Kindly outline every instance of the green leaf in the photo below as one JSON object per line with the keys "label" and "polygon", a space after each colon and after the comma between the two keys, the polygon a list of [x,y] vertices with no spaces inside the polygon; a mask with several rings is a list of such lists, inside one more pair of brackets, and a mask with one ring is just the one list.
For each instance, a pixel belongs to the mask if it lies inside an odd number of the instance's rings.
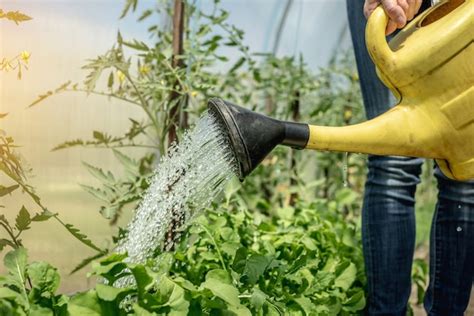
{"label": "green leaf", "polygon": [[8,194],[9,194],[15,190],[19,188],[19,185],[14,185],[7,187],[0,185],[0,197],[4,196]]}
{"label": "green leaf", "polygon": [[125,168],[133,172],[137,170],[138,166],[138,163],[136,162],[131,158],[117,150],[114,149],[113,152],[116,158],[122,163]]}
{"label": "green leaf", "polygon": [[185,279],[181,277],[174,277],[172,281],[176,283],[184,289],[191,292],[197,292],[198,290],[196,286],[188,280]]}
{"label": "green leaf", "polygon": [[107,193],[97,188],[81,184],[78,185],[85,191],[98,199],[107,203],[110,203],[110,200],[108,196],[107,197]]}
{"label": "green leaf", "polygon": [[32,102],[32,103],[28,105],[28,107],[32,107],[38,104],[43,101],[47,98],[53,95],[53,91],[47,91],[47,92],[41,95],[41,93],[37,98],[37,99]]}
{"label": "green leaf", "polygon": [[87,144],[83,141],[84,140],[78,139],[76,140],[67,141],[62,143],[61,143],[53,148],[52,151],[55,151],[68,148],[79,146],[83,146]]}
{"label": "green leaf", "polygon": [[34,304],[35,305],[31,305],[31,307],[28,313],[29,316],[54,316],[54,311],[49,308]]}
{"label": "green leaf", "polygon": [[103,250],[94,244],[85,234],[81,233],[79,229],[75,228],[72,224],[64,224],[64,227],[78,240],[87,246],[102,253],[105,250]]}
{"label": "green leaf", "polygon": [[348,188],[345,188],[338,191],[335,196],[335,200],[339,203],[340,207],[347,205],[349,205],[355,202],[356,202],[359,197],[357,193],[352,190]]}
{"label": "green leaf", "polygon": [[356,279],[357,269],[354,263],[350,262],[346,262],[340,265],[336,270],[336,274],[337,276],[335,280],[335,286],[341,288],[345,291],[347,291],[355,280]]}
{"label": "green leaf", "polygon": [[112,282],[116,279],[117,275],[122,273],[127,267],[127,266],[122,260],[128,256],[125,254],[120,254],[114,253],[99,262],[93,262],[92,267],[92,271],[93,269],[95,275],[101,276],[107,279]]}
{"label": "green leaf", "polygon": [[110,138],[109,136],[102,132],[98,131],[93,131],[93,138],[100,142],[98,143],[107,144],[109,142]]}
{"label": "green leaf", "polygon": [[137,287],[139,297],[143,297],[143,296],[149,289],[152,284],[153,286],[154,279],[149,273],[149,272],[145,266],[141,265],[135,265],[137,266],[130,267],[130,271],[131,271],[135,279]]}
{"label": "green leaf", "polygon": [[44,212],[38,213],[30,220],[33,221],[38,222],[45,221],[49,219],[55,215],[55,214],[47,210],[42,211]]}
{"label": "green leaf", "polygon": [[146,19],[148,17],[153,13],[153,11],[149,9],[148,9],[144,11],[143,12],[141,15],[138,19],[138,21],[142,21]]}
{"label": "green leaf", "polygon": [[110,173],[106,173],[101,169],[85,162],[82,162],[82,163],[86,168],[89,173],[94,177],[99,180],[104,182],[109,183],[114,180],[113,175],[111,178],[110,174],[111,175]]}
{"label": "green leaf", "polygon": [[28,230],[30,228],[29,226],[31,222],[31,218],[29,213],[25,207],[23,205],[16,218],[15,227],[20,231]]}
{"label": "green leaf", "polygon": [[148,311],[144,308],[143,308],[139,305],[136,303],[134,303],[133,306],[134,315],[139,316],[155,316],[156,314]]}
{"label": "green leaf", "polygon": [[73,296],[70,300],[67,309],[70,316],[102,316],[102,313],[100,303],[96,293],[93,289],[90,291]]}
{"label": "green leaf", "polygon": [[346,301],[343,304],[343,310],[350,312],[355,312],[360,311],[365,308],[366,302],[364,292],[363,290],[359,290],[354,294]]}
{"label": "green leaf", "polygon": [[177,284],[168,278],[163,276],[158,284],[162,285],[164,282],[168,283],[168,286],[172,284],[172,289],[171,294],[168,299],[167,305],[171,308],[169,315],[177,316],[182,315],[187,315],[189,308],[189,302],[186,300],[184,290]]}
{"label": "green leaf", "polygon": [[243,275],[248,277],[248,282],[251,284],[255,284],[258,280],[264,273],[266,269],[273,259],[262,255],[253,254],[247,261],[246,264]]}
{"label": "green leaf", "polygon": [[268,297],[268,295],[257,288],[254,288],[251,295],[250,302],[255,308],[255,309],[260,310],[264,304]]}
{"label": "green leaf", "polygon": [[314,313],[312,313],[314,309],[314,305],[311,300],[307,297],[303,297],[297,297],[293,299],[301,308],[304,311],[305,315],[311,315]]}
{"label": "green leaf", "polygon": [[333,273],[322,271],[318,271],[315,276],[315,278],[314,283],[321,287],[321,288],[328,287],[331,285],[335,277]]}
{"label": "green leaf", "polygon": [[68,81],[64,83],[54,90],[54,93],[58,93],[64,91],[68,88],[71,83],[71,81]]}
{"label": "green leaf", "polygon": [[203,287],[208,289],[216,296],[222,299],[228,303],[232,305],[239,305],[240,301],[238,296],[239,294],[238,290],[233,285],[225,284],[218,280],[210,278],[206,280],[202,285]]}
{"label": "green leaf", "polygon": [[138,0],[126,0],[126,2],[123,10],[122,11],[121,16],[120,14],[120,19],[124,18],[126,16],[130,9],[132,9],[133,13],[135,11],[137,6]]}
{"label": "green leaf", "polygon": [[6,224],[8,227],[9,225],[9,223],[5,216],[2,214],[0,214],[0,222],[2,222]]}
{"label": "green leaf", "polygon": [[244,63],[246,59],[245,57],[241,57],[232,67],[229,71],[231,73],[232,73],[239,69]]}
{"label": "green leaf", "polygon": [[0,299],[16,298],[17,297],[20,295],[19,293],[12,290],[7,287],[0,287]]}
{"label": "green leaf", "polygon": [[120,205],[110,205],[108,206],[101,206],[100,211],[99,211],[102,216],[107,219],[115,219],[118,215],[121,210],[121,209]]}
{"label": "green leaf", "polygon": [[80,270],[86,266],[93,261],[102,257],[106,254],[106,252],[102,252],[86,258],[81,261],[70,273],[71,274],[72,274]]}
{"label": "green leaf", "polygon": [[101,284],[97,284],[95,288],[98,297],[103,300],[106,301],[114,301],[118,299],[119,301],[124,297],[130,293],[134,291],[133,290],[132,288],[119,288],[107,285]]}
{"label": "green leaf", "polygon": [[119,32],[118,30],[117,35],[117,42],[118,44],[122,44],[123,40],[120,30]]}
{"label": "green leaf", "polygon": [[7,269],[11,275],[20,287],[24,286],[25,278],[25,272],[27,261],[27,253],[25,248],[19,248],[14,250],[7,253],[4,258],[4,265]]}
{"label": "green leaf", "polygon": [[60,277],[56,268],[45,262],[33,262],[27,266],[27,273],[30,279],[32,287],[36,290],[41,293],[48,293],[51,298],[55,293],[59,286],[60,281]]}
{"label": "green leaf", "polygon": [[141,51],[148,51],[150,50],[148,46],[143,42],[141,41],[133,40],[132,42],[124,41],[123,40],[122,44],[133,49]]}
{"label": "green leaf", "polygon": [[232,280],[229,274],[226,270],[220,269],[215,269],[208,271],[208,273],[206,275],[206,279],[208,279],[210,278],[218,280],[224,283],[231,284],[232,282]]}
{"label": "green leaf", "polygon": [[21,299],[21,304],[29,307],[29,303],[27,293],[25,286],[26,278],[27,253],[25,248],[19,248],[14,250],[7,253],[4,258],[4,265],[8,272],[8,277],[4,281],[4,283],[9,284],[15,287],[22,294]]}
{"label": "green leaf", "polygon": [[106,266],[112,263],[121,263],[126,257],[127,259],[127,254],[119,253],[112,253],[112,254],[102,260],[101,260],[99,264],[102,266]]}
{"label": "green leaf", "polygon": [[243,316],[252,316],[252,314],[249,309],[242,305],[235,305],[237,306],[232,305],[230,306],[228,306],[228,311],[232,312],[232,315]]}
{"label": "green leaf", "polygon": [[67,311],[67,305],[69,301],[69,297],[65,295],[57,295],[55,298],[55,302],[53,305],[54,308],[58,315],[65,315]]}
{"label": "green leaf", "polygon": [[11,241],[3,238],[1,239],[0,240],[0,250],[1,252],[4,248],[4,247],[8,245],[12,247],[13,248],[15,248],[15,244]]}
{"label": "green leaf", "polygon": [[234,257],[236,253],[240,246],[240,243],[236,242],[225,242],[220,245],[222,251],[232,257]]}
{"label": "green leaf", "polygon": [[228,283],[228,277],[224,277],[222,270],[211,270],[206,276],[206,281],[201,284],[202,287],[208,289],[216,296],[220,298],[228,303],[232,305],[240,305],[239,295],[239,291],[232,285]]}
{"label": "green leaf", "polygon": [[239,273],[243,273],[245,268],[247,255],[248,251],[246,247],[240,247],[236,252],[232,266],[233,270]]}

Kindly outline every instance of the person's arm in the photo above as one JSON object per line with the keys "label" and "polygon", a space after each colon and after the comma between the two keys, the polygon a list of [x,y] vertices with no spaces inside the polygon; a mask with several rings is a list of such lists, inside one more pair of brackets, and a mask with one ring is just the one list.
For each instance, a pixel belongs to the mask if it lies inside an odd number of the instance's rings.
{"label": "person's arm", "polygon": [[384,9],[388,15],[390,20],[387,26],[386,33],[388,35],[394,32],[398,28],[403,28],[418,12],[422,4],[422,0],[365,0],[364,7],[364,15],[368,18],[378,5],[382,5]]}

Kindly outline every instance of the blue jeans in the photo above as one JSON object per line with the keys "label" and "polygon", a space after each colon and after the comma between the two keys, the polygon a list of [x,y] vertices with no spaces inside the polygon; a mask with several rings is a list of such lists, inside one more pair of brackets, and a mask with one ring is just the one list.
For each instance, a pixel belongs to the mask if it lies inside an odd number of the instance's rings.
{"label": "blue jeans", "polygon": [[[367,311],[369,315],[406,315],[407,305],[411,290],[411,270],[415,244],[415,216],[414,211],[416,186],[420,181],[420,176],[423,159],[417,158],[386,156],[370,156],[368,160],[368,176],[366,184],[362,214],[362,229],[363,247],[368,283],[368,300]],[[438,201],[432,224],[430,243],[430,279],[424,302],[425,309],[429,315],[461,316],[468,305],[474,272],[474,182],[459,182],[448,179],[436,167],[435,174],[439,188]],[[363,0],[347,0],[347,8],[353,44],[367,117],[370,119],[388,110],[395,102],[388,89],[381,83],[376,75],[374,66],[367,52],[364,39],[366,20],[363,14]],[[430,6],[425,0],[424,7]]]}

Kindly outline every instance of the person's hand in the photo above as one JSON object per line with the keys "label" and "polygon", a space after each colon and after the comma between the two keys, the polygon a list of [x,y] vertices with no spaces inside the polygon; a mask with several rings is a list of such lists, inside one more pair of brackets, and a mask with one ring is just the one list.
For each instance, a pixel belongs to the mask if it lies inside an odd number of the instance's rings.
{"label": "person's hand", "polygon": [[386,34],[388,35],[394,32],[398,28],[403,28],[418,12],[422,4],[422,0],[365,0],[364,7],[364,13],[367,19],[380,3],[389,17],[389,21],[386,30]]}

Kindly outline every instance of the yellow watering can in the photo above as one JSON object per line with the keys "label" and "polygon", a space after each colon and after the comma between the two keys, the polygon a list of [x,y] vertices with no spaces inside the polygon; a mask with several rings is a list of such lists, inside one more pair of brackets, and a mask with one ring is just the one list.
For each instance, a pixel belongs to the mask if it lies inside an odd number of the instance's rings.
{"label": "yellow watering can", "polygon": [[252,171],[276,145],[281,144],[298,148],[386,155],[434,158],[445,175],[456,180],[474,179],[474,0],[457,0],[443,2],[422,13],[412,21],[387,44],[385,33],[388,17],[380,6],[369,18],[366,30],[366,42],[371,57],[376,65],[378,75],[398,98],[399,103],[390,110],[374,119],[356,125],[341,127],[328,127],[280,121],[261,115],[220,99],[211,99],[208,104],[209,112],[220,120],[228,133],[231,144],[240,166],[241,180]]}

